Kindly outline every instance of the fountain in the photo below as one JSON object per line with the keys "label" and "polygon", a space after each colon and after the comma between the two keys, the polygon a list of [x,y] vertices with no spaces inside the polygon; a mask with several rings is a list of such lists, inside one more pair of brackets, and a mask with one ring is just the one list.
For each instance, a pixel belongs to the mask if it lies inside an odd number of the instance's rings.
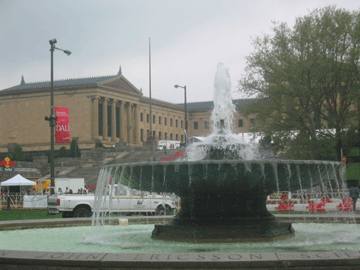
{"label": "fountain", "polygon": [[[172,162],[154,162],[111,165],[103,167],[97,186],[104,187],[110,184],[109,179],[113,179],[112,184],[125,185],[135,189],[160,193],[174,193],[181,198],[181,210],[175,218],[165,225],[155,225],[151,238],[164,240],[193,242],[227,242],[270,241],[294,236],[294,230],[291,223],[278,221],[266,208],[266,197],[275,191],[284,190],[296,190],[324,185],[326,181],[335,180],[339,187],[343,182],[344,166],[339,162],[320,161],[262,160],[258,158],[253,146],[249,145],[242,141],[240,136],[231,133],[231,129],[235,110],[230,93],[230,78],[228,70],[220,63],[217,68],[215,79],[214,109],[211,118],[213,125],[213,132],[201,145],[193,145],[187,149],[187,160]],[[94,218],[98,219],[106,210],[102,202],[106,201],[106,196],[100,188],[96,193],[97,202]]]}
{"label": "fountain", "polygon": [[[181,197],[181,212],[166,225],[134,225],[142,222],[149,223],[159,221],[159,217],[129,217],[130,226],[99,226],[100,232],[89,227],[57,228],[48,228],[87,225],[92,224],[90,219],[68,219],[32,221],[10,221],[0,222],[0,238],[6,245],[7,250],[0,249],[0,268],[23,269],[45,269],[52,268],[73,269],[77,267],[84,269],[146,268],[151,269],[196,269],[221,269],[311,269],[358,269],[360,265],[359,258],[359,246],[360,230],[358,226],[353,224],[293,224],[297,232],[295,238],[293,226],[282,217],[277,219],[267,211],[265,203],[266,196],[274,191],[285,190],[301,190],[306,188],[325,187],[331,180],[340,189],[343,184],[344,166],[337,162],[315,161],[261,160],[254,147],[242,141],[242,137],[231,133],[232,116],[234,111],[230,96],[228,71],[220,63],[215,81],[216,92],[214,101],[213,132],[201,145],[193,145],[187,149],[187,159],[176,162],[155,162],[112,165],[104,167],[100,173],[99,177],[93,223],[104,224],[106,220],[115,225],[118,218],[104,216],[110,201],[105,195],[105,186],[118,184],[125,185],[138,190],[168,193],[173,192]],[[310,215],[316,217],[310,222],[329,221],[334,215]],[[335,215],[335,221],[344,222],[342,218]],[[345,219],[357,217],[351,214],[345,215]],[[183,240],[196,243],[184,244]],[[36,228],[28,230],[18,231],[25,228]],[[159,241],[158,239],[179,241]],[[280,241],[271,240],[286,238]],[[294,214],[291,219],[296,219]]]}

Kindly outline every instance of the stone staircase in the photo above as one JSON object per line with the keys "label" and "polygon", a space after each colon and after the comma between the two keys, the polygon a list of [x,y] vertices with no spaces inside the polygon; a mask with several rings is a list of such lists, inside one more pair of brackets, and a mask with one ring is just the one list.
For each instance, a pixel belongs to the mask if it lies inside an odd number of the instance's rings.
{"label": "stone staircase", "polygon": [[159,161],[163,158],[166,157],[170,157],[176,154],[179,150],[175,149],[173,149],[164,151],[163,150],[151,151],[145,150],[147,151],[138,151],[130,153],[121,157],[117,157],[115,158],[110,162],[107,164],[128,163],[144,162],[153,161]]}
{"label": "stone staircase", "polygon": [[127,163],[132,163],[154,161],[159,161],[165,157],[170,157],[176,154],[179,150],[176,149],[166,150],[167,151],[161,150],[151,151],[147,150],[141,151],[125,152],[117,153],[119,154],[115,157],[106,158],[101,161],[101,166],[96,162],[83,162],[83,165],[79,168],[71,170],[67,173],[62,172],[56,175],[56,177],[77,178],[84,178],[87,185],[95,185],[97,182],[99,173],[101,169],[104,165],[116,164]]}
{"label": "stone staircase", "polygon": [[66,178],[83,178],[85,179],[85,183],[89,185],[93,185],[97,183],[99,173],[102,166],[93,166],[91,167],[82,167],[76,170],[75,170],[67,175],[66,174]]}

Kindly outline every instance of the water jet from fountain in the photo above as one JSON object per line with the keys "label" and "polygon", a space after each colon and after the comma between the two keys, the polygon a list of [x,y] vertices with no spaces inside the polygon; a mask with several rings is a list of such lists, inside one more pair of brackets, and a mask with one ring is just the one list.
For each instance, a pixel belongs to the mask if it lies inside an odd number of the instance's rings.
{"label": "water jet from fountain", "polygon": [[[235,107],[231,98],[231,86],[229,72],[222,63],[218,63],[215,79],[214,106],[211,118],[212,122],[212,134],[204,139],[201,144],[192,144],[186,150],[186,160],[171,162],[155,162],[124,164],[105,166],[102,170],[103,177],[99,177],[98,186],[106,186],[111,176],[118,185],[125,185],[135,189],[160,193],[168,193],[173,192],[181,198],[181,209],[174,219],[165,225],[156,225],[152,233],[152,238],[166,240],[192,242],[228,242],[271,241],[294,236],[294,230],[290,222],[280,222],[266,209],[266,197],[275,191],[284,190],[296,190],[324,185],[324,181],[328,181],[339,178],[343,179],[344,167],[341,163],[328,161],[261,160],[254,146],[243,141],[242,137],[231,132]],[[107,209],[101,207],[95,210],[95,221]],[[106,201],[106,195],[97,191],[98,202]]]}

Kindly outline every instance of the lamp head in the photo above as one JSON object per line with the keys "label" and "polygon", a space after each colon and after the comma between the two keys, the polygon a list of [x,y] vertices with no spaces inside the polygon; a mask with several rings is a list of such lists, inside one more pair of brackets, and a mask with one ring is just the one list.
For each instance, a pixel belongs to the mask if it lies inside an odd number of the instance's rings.
{"label": "lamp head", "polygon": [[64,50],[64,53],[68,55],[69,57],[71,53],[71,52],[67,50]]}
{"label": "lamp head", "polygon": [[174,85],[175,88],[178,88],[180,86],[178,85]]}
{"label": "lamp head", "polygon": [[50,45],[56,44],[57,42],[57,40],[55,39],[51,39],[53,40],[49,40]]}

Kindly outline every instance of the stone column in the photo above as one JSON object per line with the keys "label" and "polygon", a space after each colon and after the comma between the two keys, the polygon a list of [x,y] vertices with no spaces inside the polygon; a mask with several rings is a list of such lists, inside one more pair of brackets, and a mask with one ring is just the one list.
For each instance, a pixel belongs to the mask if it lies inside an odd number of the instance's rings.
{"label": "stone column", "polygon": [[125,117],[124,108],[124,101],[120,101],[120,142],[124,142],[128,140],[127,139],[126,134],[127,134],[126,129],[125,120],[124,115]]}
{"label": "stone column", "polygon": [[114,99],[111,104],[111,141],[116,141],[116,105],[117,101]]}
{"label": "stone column", "polygon": [[102,125],[103,131],[103,137],[102,135],[103,140],[107,140],[108,138],[108,122],[107,124],[108,119],[107,110],[108,100],[110,99],[106,98],[105,97],[103,104],[103,121]]}
{"label": "stone column", "polygon": [[92,126],[92,140],[98,139],[99,137],[99,101],[100,97],[98,96],[93,96],[92,98],[91,96],[92,104],[92,118],[91,122]]}
{"label": "stone column", "polygon": [[135,137],[135,143],[140,143],[140,117],[139,106],[140,105],[136,104],[134,106],[135,125],[134,129]]}
{"label": "stone column", "polygon": [[131,126],[131,128],[127,130],[128,134],[128,143],[131,143],[132,141],[132,131],[134,127],[134,126],[132,122],[132,105],[131,103],[127,103],[127,128],[130,126]]}

